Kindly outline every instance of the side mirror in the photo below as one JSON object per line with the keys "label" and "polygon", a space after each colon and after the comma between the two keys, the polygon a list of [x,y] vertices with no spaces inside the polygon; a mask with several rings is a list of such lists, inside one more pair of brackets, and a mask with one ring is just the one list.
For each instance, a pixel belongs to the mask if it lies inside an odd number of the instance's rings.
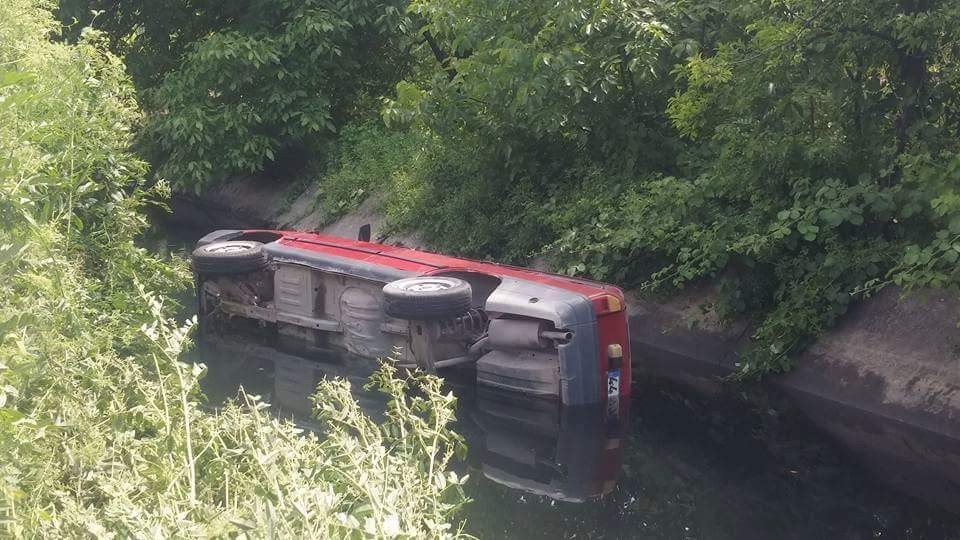
{"label": "side mirror", "polygon": [[360,227],[358,233],[358,241],[369,242],[371,239],[371,224],[365,224]]}

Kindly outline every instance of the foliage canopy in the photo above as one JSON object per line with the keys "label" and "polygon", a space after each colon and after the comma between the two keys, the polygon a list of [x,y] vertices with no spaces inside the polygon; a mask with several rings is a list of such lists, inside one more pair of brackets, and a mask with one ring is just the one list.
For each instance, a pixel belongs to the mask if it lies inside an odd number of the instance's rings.
{"label": "foliage canopy", "polygon": [[[504,243],[512,256],[540,251],[543,238],[554,238],[548,249],[563,270],[652,287],[683,285],[704,278],[720,279],[718,308],[724,317],[747,311],[758,314],[755,349],[742,364],[746,373],[786,369],[791,356],[845,312],[850,302],[890,283],[912,286],[957,285],[960,223],[955,191],[960,188],[959,103],[960,7],[955,2],[766,0],[743,2],[672,2],[532,3],[424,0],[410,6],[428,19],[428,28],[455,51],[448,65],[458,75],[448,80],[440,70],[412,90],[403,88],[392,108],[396,117],[414,118],[449,139],[447,145],[471,147],[477,164],[454,188],[446,178],[442,190],[471,191],[480,183],[522,215],[506,233],[527,244]],[[452,227],[456,211],[438,215]]]}
{"label": "foliage canopy", "polygon": [[60,3],[60,18],[73,29],[89,22],[109,29],[114,50],[126,57],[150,117],[142,137],[147,143],[143,147],[158,166],[158,172],[180,189],[196,189],[231,176],[254,173],[275,167],[280,173],[315,151],[360,109],[375,106],[375,100],[405,74],[408,63],[398,27],[404,19],[400,2],[309,0],[285,0],[185,3],[174,0],[125,3],[106,1],[65,0]]}
{"label": "foliage canopy", "polygon": [[[515,262],[546,254],[560,270],[654,290],[709,279],[718,283],[715,308],[722,317],[754,316],[756,348],[743,363],[745,373],[786,370],[791,356],[827,328],[853,302],[886,285],[957,286],[960,251],[960,100],[960,4],[945,0],[609,0],[601,1],[421,0],[389,5],[270,1],[245,4],[226,15],[199,4],[191,23],[160,18],[158,24],[184,29],[174,47],[142,46],[158,59],[128,56],[134,74],[143,65],[165,65],[163,80],[140,77],[150,113],[147,132],[161,171],[185,188],[263,168],[285,148],[321,149],[317,141],[336,141],[318,158],[323,200],[332,217],[373,191],[386,191],[386,207],[395,226],[418,229],[435,248]],[[102,16],[116,47],[157,41],[150,22],[129,10]],[[381,113],[388,127],[371,128],[371,114],[382,97]],[[91,0],[64,0],[64,4],[98,6]],[[306,32],[300,21],[314,21],[320,28]],[[359,47],[360,35],[374,45]],[[331,137],[346,126],[347,137]]]}

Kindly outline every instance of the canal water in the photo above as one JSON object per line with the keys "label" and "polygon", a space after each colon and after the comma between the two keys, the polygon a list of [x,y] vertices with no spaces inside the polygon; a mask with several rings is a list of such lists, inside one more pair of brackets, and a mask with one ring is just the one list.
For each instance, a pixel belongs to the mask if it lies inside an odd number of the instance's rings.
{"label": "canal water", "polygon": [[[458,397],[457,431],[467,440],[468,457],[456,466],[469,473],[468,494],[472,500],[459,518],[466,520],[466,531],[481,538],[808,539],[960,539],[960,501],[948,511],[898,493],[861,468],[860,462],[797,416],[779,414],[772,408],[761,410],[738,399],[699,400],[660,381],[635,381],[632,399],[613,415],[604,410],[566,409],[537,400],[526,401],[460,384],[454,375],[447,380]],[[269,400],[278,414],[294,418],[306,428],[314,427],[308,397],[322,377],[337,376],[351,379],[360,405],[375,415],[385,402],[381,395],[360,390],[376,363],[335,354],[310,359],[237,340],[218,345],[203,345],[191,353],[192,360],[205,363],[210,370],[201,385],[212,405],[235,396],[240,386]],[[198,237],[195,231],[167,228],[144,240],[155,251],[187,254]]]}
{"label": "canal water", "polygon": [[[631,401],[618,411],[561,408],[553,402],[526,400],[457,383],[455,375],[448,382],[459,399],[457,431],[467,439],[468,459],[456,465],[470,474],[468,493],[472,500],[463,514],[469,532],[481,538],[827,539],[907,538],[960,539],[960,517],[888,490],[862,470],[838,448],[806,427],[800,418],[785,418],[771,411],[757,411],[735,401],[695,402],[661,384],[639,384]],[[191,355],[210,368],[202,387],[213,404],[235,395],[240,386],[271,401],[278,415],[291,416],[306,427],[312,427],[308,397],[322,377],[345,376],[359,390],[375,363],[332,353],[308,359],[260,345],[234,340],[201,347]],[[375,414],[385,401],[373,392],[358,390],[356,397],[363,407]]]}

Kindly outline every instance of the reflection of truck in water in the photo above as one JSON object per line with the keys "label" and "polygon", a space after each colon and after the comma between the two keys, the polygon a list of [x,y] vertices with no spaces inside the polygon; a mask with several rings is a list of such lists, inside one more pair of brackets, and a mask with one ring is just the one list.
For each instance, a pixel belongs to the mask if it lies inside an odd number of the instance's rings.
{"label": "reflection of truck in water", "polygon": [[269,333],[276,341],[310,349],[337,348],[365,358],[389,358],[401,365],[435,371],[458,366],[474,370],[477,385],[539,397],[556,399],[566,405],[604,404],[613,411],[630,391],[630,359],[624,299],[621,290],[609,285],[508,266],[449,257],[405,248],[299,232],[255,230],[218,230],[202,238],[191,256],[197,284],[201,328],[204,334],[250,330]]}
{"label": "reflection of truck in water", "polygon": [[[628,424],[628,402],[624,401],[620,410],[611,414],[601,405],[565,407],[555,401],[522,396],[517,393],[469,384],[468,378],[455,376],[448,381],[458,398],[457,423],[453,428],[467,440],[468,454],[466,465],[472,475],[518,491],[568,502],[584,502],[606,494],[615,487],[623,462],[625,431]],[[211,370],[204,382],[208,395],[235,396],[237,385],[243,385],[248,392],[265,395],[279,415],[291,415],[302,428],[320,429],[311,419],[312,403],[309,398],[324,377],[341,377],[351,382],[355,398],[363,409],[374,418],[382,414],[386,404],[385,395],[362,387],[375,365],[373,361],[340,353],[319,354],[310,359],[242,341],[213,338],[201,352]]]}
{"label": "reflection of truck in water", "polygon": [[570,502],[582,502],[607,494],[615,487],[622,468],[627,406],[614,415],[594,406],[570,407],[552,407],[543,401],[519,397],[514,394],[479,388],[472,404],[464,408],[474,433],[468,435],[472,460],[486,478],[496,483],[524,492]]}

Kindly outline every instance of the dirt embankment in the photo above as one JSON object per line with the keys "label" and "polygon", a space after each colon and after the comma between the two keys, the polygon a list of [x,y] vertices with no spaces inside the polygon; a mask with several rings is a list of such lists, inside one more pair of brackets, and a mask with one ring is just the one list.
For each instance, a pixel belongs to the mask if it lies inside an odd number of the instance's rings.
{"label": "dirt embankment", "polygon": [[[911,493],[953,508],[960,499],[960,329],[960,295],[952,291],[926,290],[905,295],[898,289],[890,288],[852,308],[839,324],[804,353],[791,373],[768,378],[764,387],[786,398],[785,404],[802,409],[812,420],[858,454],[886,480]],[[708,286],[688,290],[668,300],[654,300],[629,292],[631,346],[637,374],[673,380],[701,394],[723,393],[737,386],[727,378],[738,368],[739,352],[749,345],[752,328],[747,319],[723,325],[703,315],[700,307],[710,303],[714,291]],[[317,209],[317,187],[290,196],[288,187],[254,178],[227,183],[199,197],[179,196],[173,202],[169,225],[204,230],[259,227],[317,230],[336,236],[355,237],[361,225],[370,224],[374,240],[422,248],[417,236],[389,234],[379,199],[373,197],[348,214],[328,223]]]}

